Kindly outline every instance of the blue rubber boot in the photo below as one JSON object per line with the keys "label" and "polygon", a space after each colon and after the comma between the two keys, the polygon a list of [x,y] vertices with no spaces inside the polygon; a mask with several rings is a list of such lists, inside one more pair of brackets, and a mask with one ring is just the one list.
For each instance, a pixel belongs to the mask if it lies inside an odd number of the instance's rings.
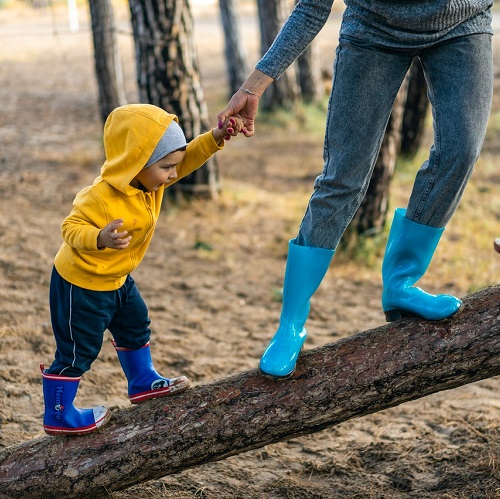
{"label": "blue rubber boot", "polygon": [[45,408],[43,423],[45,433],[52,435],[82,435],[95,431],[107,421],[110,415],[109,410],[103,406],[99,406],[89,409],[77,409],[73,404],[78,388],[81,377],[69,377],[45,373],[43,364],[40,365],[43,381],[43,389]]}
{"label": "blue rubber boot", "polygon": [[307,336],[307,332],[304,326],[309,314],[310,304],[310,299],[317,289],[326,273],[334,253],[334,250],[296,245],[294,239],[289,242],[289,249],[283,289],[283,301],[279,327],[261,358],[259,367],[263,373],[275,377],[287,377],[291,375],[295,368],[299,353]]}
{"label": "blue rubber boot", "polygon": [[128,381],[128,395],[132,404],[138,404],[150,399],[171,395],[187,389],[190,385],[190,380],[185,376],[170,379],[162,377],[155,369],[152,361],[149,343],[138,349],[134,350],[119,347],[113,342],[121,365]]}
{"label": "blue rubber boot", "polygon": [[382,297],[382,304],[387,322],[394,321],[406,316],[415,316],[430,320],[439,320],[452,316],[460,310],[462,303],[458,298],[450,295],[434,295],[427,293],[414,285],[426,272],[444,229],[431,227],[414,222],[405,217],[406,209],[397,208],[390,232],[382,267],[383,290]]}

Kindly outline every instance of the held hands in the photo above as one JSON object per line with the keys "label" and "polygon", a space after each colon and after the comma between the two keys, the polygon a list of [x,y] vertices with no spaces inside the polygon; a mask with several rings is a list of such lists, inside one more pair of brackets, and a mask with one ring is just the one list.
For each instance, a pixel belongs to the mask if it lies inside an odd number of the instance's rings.
{"label": "held hands", "polygon": [[230,117],[237,118],[242,122],[242,127],[241,131],[246,137],[250,137],[254,135],[254,120],[258,110],[259,99],[259,95],[246,89],[239,89],[231,98],[226,108],[217,115],[219,125]]}
{"label": "held hands", "polygon": [[100,232],[97,238],[97,243],[98,249],[110,248],[115,249],[124,249],[128,246],[132,236],[127,236],[128,232],[126,231],[118,232],[118,230],[123,224],[123,219],[118,219],[112,221],[103,228]]}
{"label": "held hands", "polygon": [[235,136],[239,133],[243,133],[243,125],[241,119],[231,116],[223,122],[219,122],[218,128],[214,128],[212,132],[215,140],[219,144],[224,140],[228,141],[233,136]]}

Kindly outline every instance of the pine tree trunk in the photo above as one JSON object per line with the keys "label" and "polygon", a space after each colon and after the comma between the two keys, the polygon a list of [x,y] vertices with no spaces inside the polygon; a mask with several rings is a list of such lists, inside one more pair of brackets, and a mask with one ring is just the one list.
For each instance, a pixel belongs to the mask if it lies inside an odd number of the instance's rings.
{"label": "pine tree trunk", "polygon": [[219,5],[224,35],[225,47],[225,58],[227,66],[229,88],[228,97],[232,96],[239,88],[247,75],[246,54],[244,49],[243,38],[240,31],[237,13],[236,4],[237,0],[219,0]]}
{"label": "pine tree trunk", "polygon": [[322,81],[321,72],[319,50],[319,45],[313,41],[309,46],[299,57],[297,61],[298,65],[298,76],[301,95],[304,102],[309,103],[317,102],[322,99],[325,94],[325,88]]}
{"label": "pine tree trunk", "polygon": [[322,81],[320,58],[320,49],[317,41],[313,41],[299,57],[297,60],[298,74],[298,80],[302,99],[304,102],[311,103],[317,102],[322,99],[325,94],[325,88]]}
{"label": "pine tree trunk", "polygon": [[0,492],[11,498],[58,498],[109,497],[111,492],[260,447],[297,436],[316,432],[347,420],[376,412],[412,400],[500,374],[500,284],[464,298],[464,310],[456,317],[436,322],[417,319],[404,319],[301,353],[294,376],[279,382],[263,376],[255,369],[196,387],[173,397],[155,400],[115,412],[107,426],[84,437],[45,437],[23,443],[0,451]]}
{"label": "pine tree trunk", "polygon": [[[261,41],[261,55],[264,55],[271,45],[283,24],[290,13],[287,0],[257,0],[260,27]],[[261,98],[261,108],[265,111],[274,110],[281,107],[291,109],[299,96],[299,90],[297,82],[297,77],[294,64],[287,69],[287,70],[279,79],[271,84]]]}
{"label": "pine tree trunk", "polygon": [[410,67],[407,97],[404,111],[402,128],[401,153],[409,158],[414,157],[421,145],[425,129],[425,122],[429,105],[429,101],[427,95],[427,85],[422,67],[418,59],[415,59]]}
{"label": "pine tree trunk", "polygon": [[116,36],[116,31],[113,10],[110,0],[89,0],[90,11],[94,49],[95,68],[99,91],[99,102],[101,118],[104,123],[112,110],[126,103],[124,87],[123,74]]}
{"label": "pine tree trunk", "polygon": [[[141,102],[153,104],[177,115],[188,142],[200,134],[212,128],[208,119],[208,112],[201,83],[198,61],[194,45],[192,17],[189,2],[185,0],[129,0],[136,55],[138,85]],[[207,193],[213,197],[217,196],[219,186],[218,169],[216,159],[212,157],[204,166],[173,185],[170,190],[183,191],[189,193]]]}

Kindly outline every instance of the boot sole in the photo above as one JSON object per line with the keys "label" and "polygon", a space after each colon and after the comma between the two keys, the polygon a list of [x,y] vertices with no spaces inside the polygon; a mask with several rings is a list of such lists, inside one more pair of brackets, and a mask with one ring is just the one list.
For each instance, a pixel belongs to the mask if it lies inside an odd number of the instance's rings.
{"label": "boot sole", "polygon": [[44,427],[44,431],[47,435],[54,436],[81,436],[98,431],[108,422],[111,417],[111,412],[108,410],[105,416],[94,426],[89,428],[83,429],[61,429],[55,430],[48,428]]}
{"label": "boot sole", "polygon": [[283,376],[279,376],[270,374],[266,372],[259,368],[260,373],[265,377],[269,379],[274,379],[272,380],[279,381],[286,380],[292,377],[292,376],[295,371],[295,369],[288,374]]}
{"label": "boot sole", "polygon": [[170,396],[179,393],[187,389],[192,385],[188,379],[186,383],[170,386],[167,390],[154,390],[148,393],[142,394],[140,396],[136,396],[136,398],[129,398],[132,404],[140,404],[149,400]]}
{"label": "boot sole", "polygon": [[438,322],[438,321],[450,318],[457,316],[462,312],[463,308],[463,303],[454,313],[449,316],[439,319],[426,319],[420,315],[411,312],[403,309],[395,309],[388,311],[384,311],[386,322],[393,322],[399,320],[403,318],[421,318],[433,322]]}

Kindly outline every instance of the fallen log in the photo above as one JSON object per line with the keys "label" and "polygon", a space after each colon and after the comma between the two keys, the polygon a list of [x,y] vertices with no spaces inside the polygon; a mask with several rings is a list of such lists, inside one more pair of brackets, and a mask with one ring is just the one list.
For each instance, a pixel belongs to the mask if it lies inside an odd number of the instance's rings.
{"label": "fallen log", "polygon": [[439,391],[446,390],[500,374],[500,285],[482,290],[465,298],[463,312],[454,318],[438,322],[404,319],[302,353],[293,377],[280,381],[265,378],[256,369],[234,375],[197,387],[171,398],[155,400],[115,412],[109,423],[98,432],[80,437],[43,437],[7,448],[0,452],[0,492],[10,498],[56,498],[109,497],[109,493],[205,463],[218,460],[296,436],[319,431],[352,418],[370,414]]}

